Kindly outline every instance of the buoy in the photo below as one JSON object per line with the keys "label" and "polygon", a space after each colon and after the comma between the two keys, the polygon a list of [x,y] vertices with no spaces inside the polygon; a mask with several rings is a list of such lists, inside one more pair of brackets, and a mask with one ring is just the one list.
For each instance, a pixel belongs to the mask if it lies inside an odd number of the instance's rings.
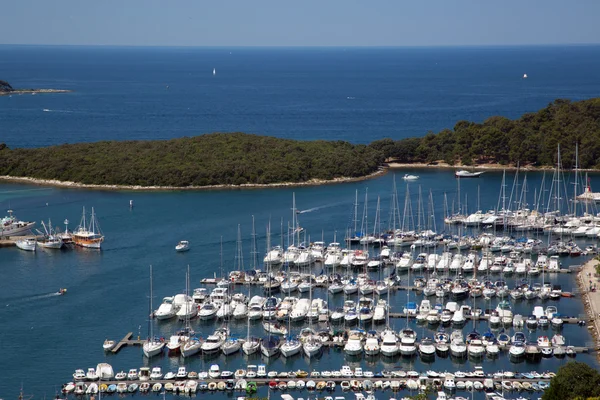
{"label": "buoy", "polygon": [[523,79],[527,79],[528,77],[526,73],[523,75]]}
{"label": "buoy", "polygon": [[133,200],[130,200],[129,204],[130,208],[133,208]]}

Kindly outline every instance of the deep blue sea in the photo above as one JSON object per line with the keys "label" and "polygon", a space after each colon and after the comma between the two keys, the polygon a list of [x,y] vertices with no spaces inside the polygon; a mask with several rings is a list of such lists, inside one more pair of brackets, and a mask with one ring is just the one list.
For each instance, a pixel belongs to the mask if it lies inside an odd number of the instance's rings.
{"label": "deep blue sea", "polygon": [[[29,47],[1,46],[0,51],[0,77],[17,87],[40,87],[72,89],[70,94],[0,97],[0,140],[12,147],[34,147],[60,143],[117,139],[163,139],[219,131],[241,131],[307,140],[328,139],[366,143],[384,137],[401,138],[453,126],[460,119],[481,121],[494,114],[514,117],[541,108],[557,97],[578,100],[600,94],[597,72],[600,65],[600,46],[573,47],[362,49],[248,49]],[[105,355],[101,346],[104,338],[119,338],[129,331],[146,336],[150,263],[154,268],[154,299],[156,306],[163,297],[184,291],[186,267],[190,265],[192,287],[200,287],[199,280],[220,273],[220,242],[222,237],[225,270],[234,269],[237,225],[241,225],[245,266],[251,268],[250,244],[252,221],[255,217],[260,259],[264,253],[266,225],[271,221],[274,242],[279,243],[281,220],[286,225],[291,218],[292,195],[295,191],[301,222],[311,240],[341,240],[352,219],[354,196],[358,189],[361,216],[365,192],[368,187],[369,223],[373,221],[377,196],[381,198],[383,226],[388,224],[393,179],[396,174],[401,209],[407,187],[401,180],[402,170],[369,181],[314,187],[184,192],[111,192],[11,184],[0,184],[0,210],[13,209],[18,217],[39,222],[50,218],[58,226],[67,217],[71,228],[78,224],[82,207],[94,206],[106,238],[102,252],[81,250],[27,253],[14,248],[0,248],[0,335],[2,343],[0,398],[15,398],[21,385],[36,398],[53,395],[77,368],[93,367],[105,360],[117,370],[158,365],[170,371],[185,361],[163,356],[148,362],[139,348],[124,348],[118,355]],[[449,370],[473,368],[473,362],[437,359],[433,365],[417,359],[351,359],[332,350],[310,364],[304,357],[269,362],[269,368],[280,370],[339,369],[342,365],[361,366],[375,370],[402,368]],[[425,198],[431,189],[440,232],[445,193],[450,207],[457,204],[457,185],[450,170],[417,170],[420,180],[409,185],[412,209],[416,217],[419,185]],[[461,203],[473,213],[479,201],[481,209],[497,208],[502,172],[488,172],[480,179],[461,182]],[[568,360],[550,359],[534,364],[512,364],[504,356],[481,363],[485,370],[554,370]],[[239,355],[208,360],[197,357],[184,362],[189,369],[206,369],[215,361],[231,371],[247,363],[267,363],[258,356],[249,360]],[[591,340],[585,327],[565,326],[564,333],[570,344],[585,345]],[[562,299],[556,304],[563,315],[579,315],[584,309],[577,299]],[[534,207],[534,192],[540,188],[542,173],[529,173],[527,203]],[[191,252],[176,254],[173,247],[182,238],[192,242]],[[391,295],[392,307],[399,309],[407,302],[406,291]],[[220,325],[193,322],[193,326],[204,337]],[[552,278],[566,290],[575,288],[573,275]],[[167,337],[179,323],[156,323],[159,334]],[[534,304],[519,301],[513,311],[529,315]],[[577,359],[598,366],[593,355],[578,355]],[[231,330],[245,336],[245,325],[233,323]],[[48,296],[63,286],[69,289],[66,296]],[[330,309],[342,302],[343,297],[330,298]],[[565,266],[584,262],[582,258],[562,261]],[[252,325],[252,334],[263,335],[262,326]],[[407,322],[396,319],[393,326],[398,330]],[[525,333],[532,339],[542,334],[540,330]],[[418,326],[419,337],[433,333]],[[392,398],[391,392],[379,393],[376,398]],[[510,172],[506,181],[510,192],[513,176]],[[592,185],[600,178],[593,174]],[[421,301],[413,293],[410,300]]]}

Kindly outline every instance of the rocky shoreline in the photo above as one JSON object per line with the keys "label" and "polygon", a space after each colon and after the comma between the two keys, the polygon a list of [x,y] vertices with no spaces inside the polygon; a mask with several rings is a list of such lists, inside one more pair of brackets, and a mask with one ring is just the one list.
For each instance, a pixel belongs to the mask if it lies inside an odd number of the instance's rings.
{"label": "rocky shoreline", "polygon": [[[585,263],[577,275],[577,283],[584,307],[586,313],[588,318],[588,329],[594,340],[594,350],[600,348],[600,291],[590,291],[590,285],[598,285],[600,280],[596,275],[596,266],[600,262],[597,258],[593,258]],[[600,353],[596,352],[597,359],[600,359]]]}
{"label": "rocky shoreline", "polygon": [[202,190],[260,189],[269,188],[315,186],[355,182],[366,180],[378,177],[387,173],[388,168],[379,168],[376,172],[360,177],[343,177],[330,180],[314,179],[304,182],[287,182],[268,184],[217,185],[176,187],[177,186],[154,186],[120,185],[85,184],[76,182],[33,178],[29,177],[0,176],[0,181],[12,182],[45,186],[50,186],[72,188],[78,189],[109,190],[140,191],[174,191],[191,190],[195,191]]}
{"label": "rocky shoreline", "polygon": [[[441,162],[435,164],[419,163],[401,163],[390,161],[385,164],[391,169],[444,169],[478,171],[500,171],[504,170],[511,171],[517,170],[524,171],[551,171],[556,167],[550,166],[533,166],[529,165],[517,167],[513,165],[491,164],[485,164],[470,166],[466,166],[458,164],[454,165]],[[598,169],[578,169],[579,172],[600,172]]]}

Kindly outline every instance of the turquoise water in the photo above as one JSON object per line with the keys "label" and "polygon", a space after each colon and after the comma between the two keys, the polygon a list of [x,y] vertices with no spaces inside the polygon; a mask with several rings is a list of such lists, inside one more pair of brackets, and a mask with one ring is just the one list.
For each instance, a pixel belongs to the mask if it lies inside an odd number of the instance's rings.
{"label": "turquoise water", "polygon": [[[120,338],[129,331],[146,336],[149,286],[149,265],[153,264],[155,305],[165,296],[183,292],[185,285],[185,269],[190,266],[192,288],[200,286],[199,280],[220,273],[220,241],[223,237],[224,269],[235,269],[235,247],[237,224],[242,228],[245,267],[251,268],[250,246],[252,214],[255,218],[260,259],[265,249],[265,230],[270,218],[275,242],[279,242],[279,224],[283,217],[285,225],[291,218],[292,193],[295,192],[298,210],[314,210],[300,214],[300,222],[313,240],[332,241],[336,230],[340,241],[346,228],[351,223],[355,190],[359,190],[359,210],[362,210],[364,191],[368,186],[370,220],[374,217],[376,196],[381,196],[383,223],[387,224],[393,172],[376,179],[354,183],[315,187],[185,192],[117,192],[65,189],[9,184],[0,185],[0,208],[14,208],[19,217],[38,221],[51,218],[55,225],[68,218],[72,227],[77,223],[82,206],[94,206],[107,239],[102,250],[40,251],[33,254],[10,248],[0,249],[0,263],[5,270],[1,284],[0,309],[5,343],[18,343],[4,348],[4,359],[9,361],[2,393],[16,394],[19,386],[7,383],[23,380],[28,393],[52,395],[56,387],[68,380],[75,369],[92,367],[105,360],[117,370],[159,365],[165,370],[172,370],[182,363],[194,370],[207,369],[214,361],[230,371],[248,363],[268,363],[259,356],[248,359],[239,354],[228,358],[221,356],[211,360],[199,357],[184,360],[165,356],[147,361],[139,348],[123,348],[118,355],[104,355],[101,345],[105,338]],[[424,371],[432,368],[438,370],[471,369],[472,361],[436,358],[433,364],[419,359],[351,358],[332,349],[310,363],[304,357],[280,358],[268,362],[269,368],[276,370],[319,370],[338,369],[343,365],[360,366],[376,371],[401,367]],[[447,193],[449,203],[455,198],[456,182],[450,170],[417,170],[421,180],[409,185],[416,211],[418,184],[424,192],[432,188],[438,221],[442,218],[443,193]],[[496,207],[502,173],[490,172],[478,180],[463,180],[461,187],[462,194],[467,193],[469,204],[475,204],[478,185],[481,193],[480,201],[483,209]],[[568,359],[545,359],[538,363],[511,364],[505,355],[495,360],[483,360],[485,371],[507,369],[515,371],[554,370]],[[590,340],[586,327],[564,326],[564,334],[570,344],[586,345]],[[576,316],[584,311],[578,299],[562,299],[556,303],[561,314]],[[196,320],[191,323],[200,336],[205,337],[221,325]],[[154,325],[159,335],[168,336],[182,324],[175,321]],[[575,288],[574,275],[563,274],[551,278],[566,290]],[[397,312],[407,302],[406,291],[391,294],[391,304]],[[513,311],[528,315],[536,303],[521,301],[515,304]],[[186,253],[176,253],[173,246],[182,238],[190,241],[193,249]],[[246,324],[234,321],[229,327],[240,336],[246,336]],[[31,371],[38,370],[40,364],[48,366],[44,374],[32,379],[23,378]],[[406,189],[398,172],[398,195],[402,205]],[[539,186],[542,174],[528,174],[531,187]],[[68,295],[42,297],[62,287],[68,288]],[[576,359],[596,365],[595,356],[581,354]],[[421,338],[433,333],[410,322]],[[343,295],[329,298],[331,310],[343,301]],[[252,324],[251,334],[264,335],[261,324]],[[393,327],[400,330],[407,323],[403,320],[392,320]],[[583,258],[562,260],[564,265],[583,262]],[[496,307],[495,299],[489,304],[477,304],[482,308]],[[527,332],[534,341],[542,331]],[[482,321],[476,328],[481,332],[488,329]],[[316,290],[314,296],[326,297],[325,291]],[[297,333],[303,325],[294,325],[291,330]],[[420,301],[420,297],[411,294],[410,301]],[[129,200],[134,200],[134,209],[129,209]],[[473,328],[467,323],[465,334]]]}

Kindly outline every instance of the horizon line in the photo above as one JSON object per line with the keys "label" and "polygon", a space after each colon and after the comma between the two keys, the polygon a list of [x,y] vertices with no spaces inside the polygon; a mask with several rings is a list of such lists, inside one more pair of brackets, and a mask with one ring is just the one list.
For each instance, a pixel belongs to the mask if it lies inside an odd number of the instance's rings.
{"label": "horizon line", "polygon": [[269,48],[276,49],[407,49],[430,48],[497,48],[520,47],[588,47],[599,46],[600,42],[588,43],[551,43],[529,44],[456,44],[424,45],[156,45],[134,44],[46,44],[16,43],[0,43],[0,47],[103,47],[132,48],[187,48],[210,49],[265,49]]}

